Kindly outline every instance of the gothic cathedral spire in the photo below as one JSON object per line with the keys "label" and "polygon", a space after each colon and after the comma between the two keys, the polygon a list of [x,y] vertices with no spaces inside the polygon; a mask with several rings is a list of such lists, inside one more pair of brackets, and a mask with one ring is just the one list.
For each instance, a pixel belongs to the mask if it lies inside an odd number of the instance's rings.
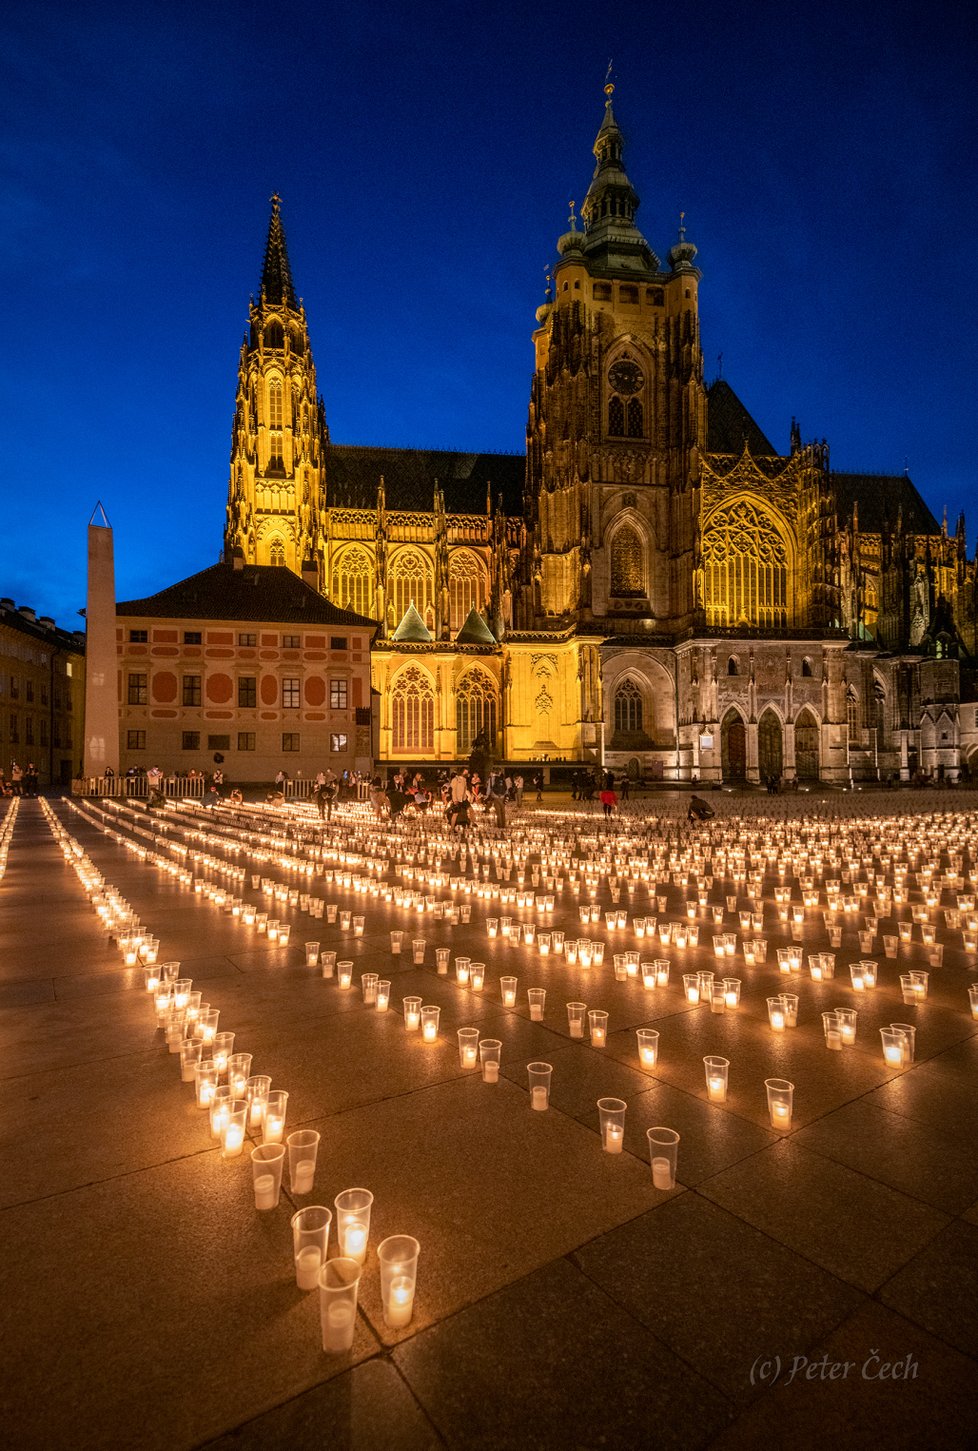
{"label": "gothic cathedral spire", "polygon": [[295,292],[281,213],[281,198],[273,196],[258,299],[250,302],[248,330],[241,346],[233,427],[225,548],[226,555],[251,563],[287,566],[322,585],[321,521],[325,505],[324,455],[328,437],[316,379],[304,309]]}

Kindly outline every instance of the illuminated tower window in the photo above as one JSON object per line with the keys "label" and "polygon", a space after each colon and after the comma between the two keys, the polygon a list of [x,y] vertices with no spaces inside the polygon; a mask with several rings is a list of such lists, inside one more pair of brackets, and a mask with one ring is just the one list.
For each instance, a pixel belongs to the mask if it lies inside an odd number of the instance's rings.
{"label": "illuminated tower window", "polygon": [[276,538],[271,541],[269,548],[269,561],[271,565],[276,566],[284,567],[286,563],[284,544],[280,539]]}
{"label": "illuminated tower window", "polygon": [[397,676],[392,695],[392,748],[394,753],[416,755],[431,753],[434,748],[434,697],[430,677],[417,667],[407,667]]}
{"label": "illuminated tower window", "polygon": [[789,560],[788,547],[770,514],[750,500],[742,499],[715,513],[710,520],[703,541],[704,588],[707,625],[717,627],[777,629],[789,624],[788,594]]}
{"label": "illuminated tower window", "polygon": [[627,436],[634,438],[644,437],[644,411],[640,399],[632,397],[628,402],[626,411],[627,431]]}
{"label": "illuminated tower window", "polygon": [[608,415],[608,431],[610,436],[625,436],[626,432],[625,421],[625,407],[621,398],[614,396],[609,400]]}
{"label": "illuminated tower window", "polygon": [[281,382],[277,379],[272,379],[268,386],[269,412],[269,426],[273,428],[281,428],[283,423],[283,392]]}
{"label": "illuminated tower window", "polygon": [[495,746],[497,714],[496,690],[493,682],[483,671],[469,670],[459,683],[456,693],[456,715],[457,749],[460,754],[468,753],[477,739],[481,736],[485,738],[490,749]]}
{"label": "illuminated tower window", "polygon": [[643,713],[643,702],[641,693],[633,680],[626,678],[617,688],[614,698],[614,729],[616,734],[631,734],[640,733],[644,730]]}
{"label": "illuminated tower window", "polygon": [[611,592],[614,597],[642,597],[645,593],[644,552],[642,542],[636,530],[627,524],[619,528],[615,534],[611,546]]}

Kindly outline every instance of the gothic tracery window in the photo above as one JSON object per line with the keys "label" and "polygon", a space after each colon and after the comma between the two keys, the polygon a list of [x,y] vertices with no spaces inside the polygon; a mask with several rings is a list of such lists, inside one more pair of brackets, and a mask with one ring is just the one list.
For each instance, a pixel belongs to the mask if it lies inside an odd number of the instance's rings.
{"label": "gothic tracery window", "polygon": [[709,626],[783,628],[789,623],[788,591],[789,573],[789,549],[769,512],[752,500],[740,499],[716,512],[709,521],[703,540],[704,589],[707,622]]}
{"label": "gothic tracery window", "polygon": [[645,592],[644,550],[642,541],[638,533],[632,526],[625,524],[616,531],[611,544],[611,593],[615,596],[643,596]]}
{"label": "gothic tracery window", "polygon": [[626,431],[625,424],[625,407],[621,398],[614,396],[609,400],[608,415],[608,430],[610,436],[625,436]]}
{"label": "gothic tracery window", "polygon": [[626,412],[626,426],[627,436],[633,438],[644,438],[644,411],[641,401],[634,397],[628,400]]}
{"label": "gothic tracery window", "polygon": [[268,385],[268,391],[269,413],[268,420],[270,428],[281,428],[283,423],[283,392],[280,380],[273,378]]}
{"label": "gothic tracery window", "polygon": [[433,604],[433,582],[431,564],[418,550],[408,549],[399,552],[392,561],[390,573],[390,597],[393,604],[395,618],[399,623],[412,601],[423,620],[427,620],[429,612]]}
{"label": "gothic tracery window", "polygon": [[627,678],[617,687],[614,698],[614,729],[616,734],[622,733],[633,734],[642,732],[644,728],[642,695],[636,683],[631,678]]}
{"label": "gothic tracery window", "polygon": [[398,674],[394,683],[391,701],[392,733],[392,749],[394,753],[411,755],[430,754],[434,749],[434,694],[430,677],[417,666],[409,666]]}
{"label": "gothic tracery window", "polygon": [[373,563],[364,549],[350,548],[343,552],[333,569],[333,581],[331,597],[334,603],[363,615],[373,617],[375,611]]}
{"label": "gothic tracery window", "polygon": [[457,750],[460,755],[468,753],[479,736],[486,737],[491,748],[495,747],[497,724],[497,698],[495,684],[485,672],[473,668],[463,676],[456,689],[456,710]]}
{"label": "gothic tracery window", "polygon": [[473,607],[481,608],[485,594],[485,576],[480,561],[469,550],[452,550],[449,561],[450,627],[453,633],[461,628]]}
{"label": "gothic tracery window", "polygon": [[281,539],[276,537],[270,542],[269,549],[269,563],[274,566],[284,567],[286,563],[284,544]]}

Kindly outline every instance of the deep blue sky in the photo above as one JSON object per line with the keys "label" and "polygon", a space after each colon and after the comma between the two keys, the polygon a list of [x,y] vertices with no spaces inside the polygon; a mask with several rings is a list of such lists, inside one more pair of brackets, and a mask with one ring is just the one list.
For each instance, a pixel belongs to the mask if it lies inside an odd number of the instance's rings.
{"label": "deep blue sky", "polygon": [[827,436],[835,468],[909,473],[937,514],[968,508],[969,549],[978,529],[975,399],[978,352],[975,31],[958,5],[771,4],[588,5],[348,3],[144,3],[134,8],[53,1],[8,11],[0,67],[0,255],[7,307],[2,376],[6,525],[0,590],[73,628],[85,593],[85,524],[100,498],[115,529],[118,598],[147,594],[215,561],[222,542],[236,364],[248,297],[257,284],[272,190],[280,191],[296,285],[305,302],[328,421],[335,441],[521,451],[532,362],[530,331],[571,196],[579,203],[590,176],[607,59],[615,57],[616,105],[645,235],[662,258],[673,241],[681,207],[700,253],[702,329],[709,381],[722,351],[724,374],[776,445],[786,449],[792,413],[806,438]]}

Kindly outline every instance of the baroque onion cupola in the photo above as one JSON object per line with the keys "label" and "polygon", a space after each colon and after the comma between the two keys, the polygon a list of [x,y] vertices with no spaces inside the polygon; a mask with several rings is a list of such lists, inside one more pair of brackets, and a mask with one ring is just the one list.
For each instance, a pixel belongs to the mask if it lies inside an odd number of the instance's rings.
{"label": "baroque onion cupola", "polygon": [[251,298],[247,330],[240,352],[232,443],[225,549],[229,556],[238,550],[246,563],[282,565],[321,581],[321,523],[325,506],[324,456],[327,438],[323,406],[318,394],[304,306],[296,294],[281,211],[281,198],[273,195],[257,300]]}

